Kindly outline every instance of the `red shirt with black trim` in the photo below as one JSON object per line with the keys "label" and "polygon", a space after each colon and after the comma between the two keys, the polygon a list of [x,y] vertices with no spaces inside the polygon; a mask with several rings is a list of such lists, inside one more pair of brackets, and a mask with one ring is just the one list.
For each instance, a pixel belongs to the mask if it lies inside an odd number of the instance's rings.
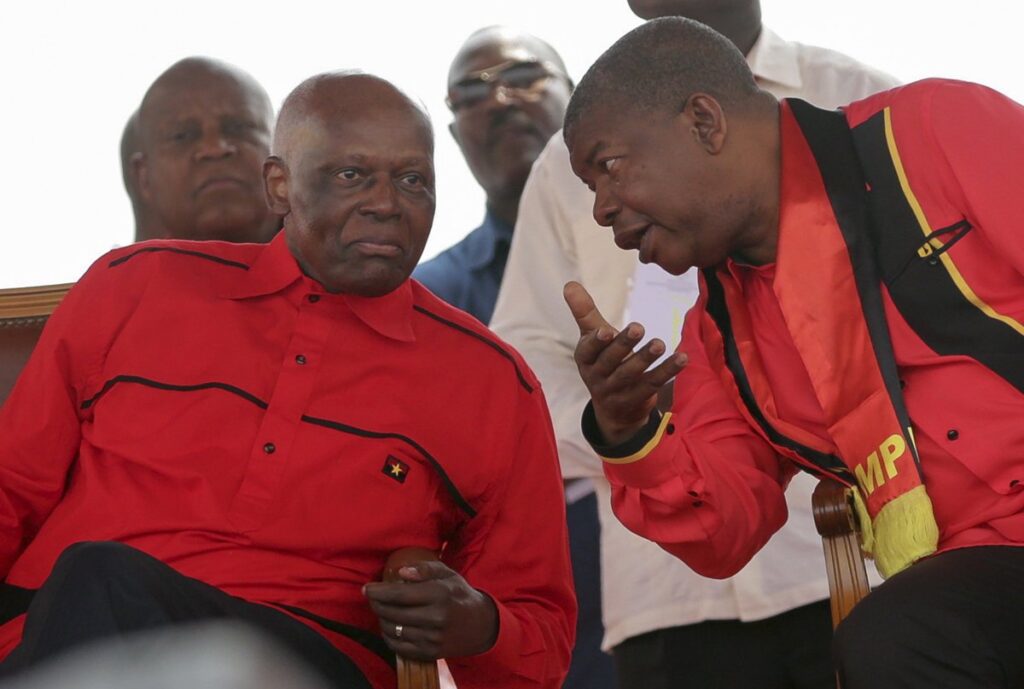
{"label": "red shirt with black trim", "polygon": [[[680,351],[688,353],[688,365],[676,379],[672,415],[653,416],[643,431],[622,446],[603,446],[590,407],[584,417],[584,432],[605,461],[604,470],[612,485],[614,512],[627,527],[656,542],[705,576],[725,577],[737,572],[788,518],[782,490],[797,468],[779,457],[763,436],[748,424],[711,365],[703,344],[700,313],[707,301],[703,294],[685,320]],[[935,229],[967,222],[973,230],[945,252],[968,297],[985,316],[1021,334],[1021,361],[1024,353],[1024,207],[1019,181],[1024,162],[1024,107],[985,86],[932,79],[881,93],[844,108],[851,128],[889,107],[894,140],[923,221]],[[921,338],[883,289],[885,314],[921,461],[922,472],[940,530],[939,552],[967,546],[1024,545],[1024,395],[1009,381],[966,354],[939,354]],[[751,267],[729,262],[728,267],[740,284],[752,322],[752,329],[778,417],[811,433],[835,451],[808,373],[790,335],[774,291],[774,266]],[[780,235],[799,214],[787,211],[801,202],[784,171],[798,168],[796,147],[787,136],[786,118],[793,117],[783,102]]]}
{"label": "red shirt with black trim", "polygon": [[[444,304],[412,279],[381,298],[334,294],[301,273],[281,234],[269,245],[156,241],[117,249],[94,264],[51,317],[36,349],[0,414],[0,568],[10,585],[39,588],[61,552],[75,542],[113,540],[142,550],[189,576],[251,601],[290,608],[378,636],[377,621],[360,590],[365,583],[379,579],[388,554],[407,545],[444,551],[443,561],[496,601],[500,627],[496,644],[483,655],[447,660],[459,687],[559,687],[568,666],[575,614],[560,475],[547,408],[539,384],[519,355],[471,317]],[[393,686],[395,671],[361,633],[339,633],[297,614],[354,660],[375,687]],[[20,639],[23,616],[0,627],[0,654],[7,654]]]}

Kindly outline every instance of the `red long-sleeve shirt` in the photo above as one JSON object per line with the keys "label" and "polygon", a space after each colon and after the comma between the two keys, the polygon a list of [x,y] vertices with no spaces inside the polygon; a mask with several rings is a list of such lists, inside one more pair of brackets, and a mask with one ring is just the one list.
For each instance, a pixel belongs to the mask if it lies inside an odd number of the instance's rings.
{"label": "red long-sleeve shirt", "polygon": [[[708,362],[700,330],[703,296],[686,319],[680,351],[688,353],[689,364],[676,380],[673,415],[661,424],[659,440],[630,457],[627,463],[605,463],[617,515],[629,528],[655,541],[703,575],[725,577],[739,570],[787,518],[782,490],[795,467],[779,459],[771,446],[745,421]],[[1019,188],[1024,161],[1024,108],[998,93],[973,84],[931,80],[888,91],[846,107],[849,125],[855,126],[886,107],[891,108],[892,128],[909,184],[930,227],[945,227],[966,219],[974,233],[951,247],[947,253],[980,305],[1020,333],[1024,358],[1024,200]],[[1024,396],[1011,383],[966,355],[938,355],[911,329],[886,292],[884,306],[905,397],[918,446],[924,479],[940,529],[939,550],[978,545],[1024,545]],[[729,267],[742,286],[758,351],[770,384],[778,417],[831,444],[824,416],[773,292],[774,266],[752,268],[730,263]],[[784,174],[781,186],[780,234],[787,232],[789,188]],[[657,436],[659,425],[655,418],[632,444]],[[622,455],[621,449],[594,446],[606,456]],[[789,150],[784,126],[782,143],[784,171]],[[588,438],[599,440],[591,423]]]}
{"label": "red long-sleeve shirt", "polygon": [[[292,607],[377,634],[376,620],[360,590],[365,583],[378,579],[388,553],[409,545],[445,550],[444,561],[497,602],[500,630],[495,646],[483,655],[448,661],[459,687],[558,687],[568,664],[575,614],[555,446],[541,389],[522,359],[476,321],[444,304],[412,280],[379,299],[330,294],[300,272],[281,234],[271,245],[171,242],[147,243],[113,251],[91,268],[52,316],[27,367],[0,414],[0,569],[15,586],[38,588],[63,549],[80,540],[116,540],[147,552],[185,574],[252,601]],[[393,686],[395,676],[381,657],[358,641],[301,617],[353,658],[376,687]],[[8,652],[20,637],[21,617],[0,628],[0,651]]]}

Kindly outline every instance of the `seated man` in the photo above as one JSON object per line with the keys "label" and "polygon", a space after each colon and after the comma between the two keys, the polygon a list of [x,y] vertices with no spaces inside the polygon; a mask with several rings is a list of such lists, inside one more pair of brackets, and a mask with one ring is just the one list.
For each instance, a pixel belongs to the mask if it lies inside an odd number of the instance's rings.
{"label": "seated man", "polygon": [[[592,398],[583,418],[584,434],[604,461],[618,518],[708,577],[735,573],[787,519],[783,488],[798,466],[853,486],[866,548],[889,580],[862,602],[838,630],[834,653],[844,689],[906,687],[1019,687],[1024,680],[1024,598],[1019,594],[1024,565],[1024,256],[1017,225],[1022,212],[1019,176],[1024,160],[1024,108],[983,86],[935,79],[888,91],[831,112],[794,100],[780,101],[758,88],[741,54],[726,39],[699,23],[676,18],[651,21],[626,35],[599,59],[578,86],[567,111],[565,135],[575,173],[595,191],[594,218],[614,231],[616,244],[678,276],[692,266],[701,269],[700,299],[687,316],[679,351],[650,369],[666,347],[659,339],[640,346],[644,328],[633,322],[617,334],[579,284],[566,285],[565,295],[581,331],[574,357]],[[659,386],[677,374],[672,412],[662,415],[654,407]]]}
{"label": "seated man", "polygon": [[[519,356],[478,323],[408,279],[427,238],[435,209],[432,130],[426,115],[389,83],[367,75],[327,74],[305,81],[285,100],[265,172],[267,195],[286,227],[269,245],[157,241],[118,249],[95,263],[57,310],[0,416],[0,567],[5,575],[0,649],[8,667],[21,667],[98,636],[210,617],[243,618],[271,632],[340,687],[394,686],[393,651],[414,659],[446,658],[459,687],[558,687],[568,664],[575,615],[557,459],[543,394]],[[417,563],[399,570],[406,583],[376,584],[388,553],[410,544],[443,553],[442,563]],[[439,384],[438,374],[448,369],[460,373]]]}
{"label": "seated man", "polygon": [[136,219],[135,241],[158,238],[244,242],[267,242],[279,229],[282,221],[266,205],[261,174],[263,162],[269,153],[274,110],[264,89],[248,74],[229,64],[203,57],[189,57],[174,64],[153,82],[126,127],[121,144],[122,164],[132,168],[122,172]]}

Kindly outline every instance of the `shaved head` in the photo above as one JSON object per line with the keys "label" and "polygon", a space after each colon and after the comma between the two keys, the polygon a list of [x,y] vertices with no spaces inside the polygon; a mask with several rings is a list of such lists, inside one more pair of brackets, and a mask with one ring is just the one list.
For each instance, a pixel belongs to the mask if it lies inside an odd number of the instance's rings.
{"label": "shaved head", "polygon": [[393,291],[408,279],[422,252],[431,226],[435,209],[432,124],[423,109],[389,82],[370,75],[346,71],[318,75],[303,82],[284,101],[274,134],[271,156],[264,165],[265,192],[273,210],[284,217],[284,232],[290,250],[305,274],[333,292],[375,297]]}
{"label": "shaved head", "polygon": [[262,192],[261,167],[268,154],[274,112],[267,93],[250,75],[231,65],[207,57],[190,57],[173,64],[152,83],[142,100],[134,126],[138,154],[132,159],[138,193],[159,233],[146,237],[253,242],[268,241],[279,227],[279,220],[270,214]]}
{"label": "shaved head", "polygon": [[704,24],[680,16],[652,20],[631,31],[621,38],[592,65],[572,95],[565,117],[564,133],[568,141],[574,127],[588,110],[597,107],[615,107],[649,112],[657,110],[678,111],[693,93],[707,93],[724,105],[738,108],[765,102],[742,53],[729,40]]}

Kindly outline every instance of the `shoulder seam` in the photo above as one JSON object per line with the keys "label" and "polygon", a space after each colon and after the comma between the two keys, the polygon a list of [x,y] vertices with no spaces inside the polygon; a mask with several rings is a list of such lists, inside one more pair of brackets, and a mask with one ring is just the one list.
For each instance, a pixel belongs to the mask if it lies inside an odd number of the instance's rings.
{"label": "shoulder seam", "polygon": [[413,310],[457,331],[474,338],[482,342],[493,349],[510,362],[513,366],[521,386],[530,393],[534,393],[534,388],[526,378],[514,356],[498,343],[483,335],[430,311],[419,305],[414,305]]}
{"label": "shoulder seam", "polygon": [[250,266],[247,264],[202,252],[174,247],[144,247],[122,256],[109,262],[107,268],[113,268],[123,264],[134,257],[144,253],[159,252],[164,251],[206,259],[213,262],[232,267],[249,270]]}

